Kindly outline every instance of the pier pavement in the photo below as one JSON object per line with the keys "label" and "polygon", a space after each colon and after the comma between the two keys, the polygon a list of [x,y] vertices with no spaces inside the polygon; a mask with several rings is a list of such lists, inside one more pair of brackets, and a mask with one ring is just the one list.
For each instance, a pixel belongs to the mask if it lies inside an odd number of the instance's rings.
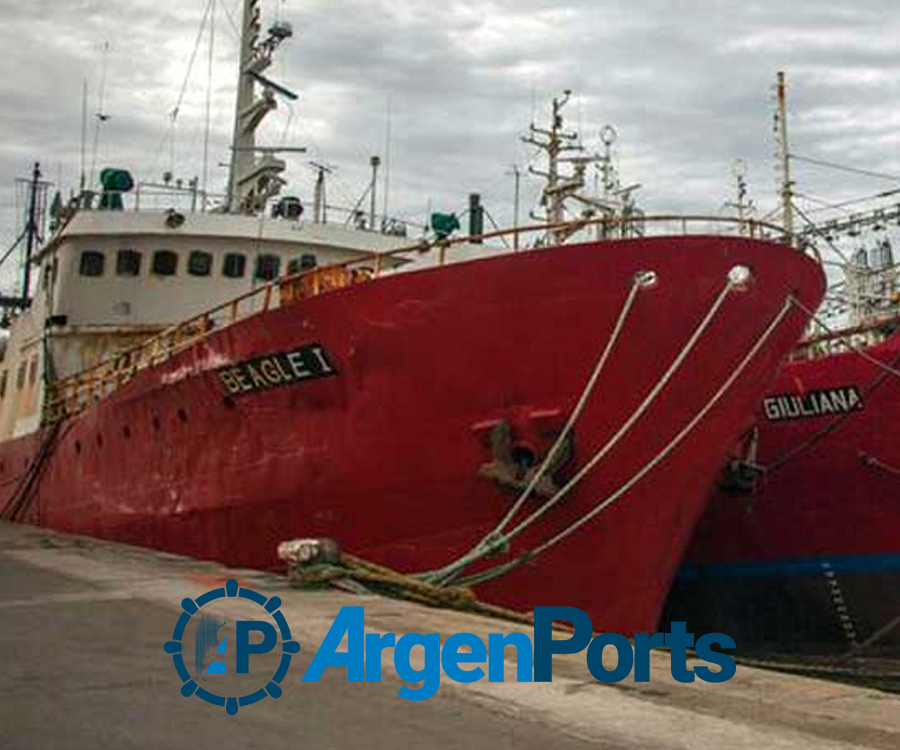
{"label": "pier pavement", "polygon": [[[0,524],[0,750],[179,748],[353,750],[410,748],[485,750],[578,750],[589,748],[616,750],[814,750],[900,747],[900,699],[897,695],[739,666],[735,677],[725,684],[679,684],[671,678],[667,653],[652,653],[650,683],[600,684],[589,675],[583,654],[555,657],[552,683],[481,682],[462,686],[444,678],[437,696],[414,704],[396,696],[402,684],[389,657],[383,660],[382,683],[347,683],[345,670],[327,670],[319,684],[302,684],[300,679],[338,611],[344,604],[365,605],[367,632],[440,632],[444,634],[527,631],[508,623],[391,600],[332,591],[307,592],[290,589],[281,577],[28,527]],[[283,600],[282,610],[303,647],[285,680],[283,697],[247,707],[231,718],[223,710],[180,695],[180,683],[162,646],[169,639],[184,596],[197,596],[233,577],[269,596],[276,591]]]}

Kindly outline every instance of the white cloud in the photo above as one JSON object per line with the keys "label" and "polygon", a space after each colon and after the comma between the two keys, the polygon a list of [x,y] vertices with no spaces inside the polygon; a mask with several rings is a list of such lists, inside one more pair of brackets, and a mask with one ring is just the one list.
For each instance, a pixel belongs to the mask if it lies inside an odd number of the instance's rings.
{"label": "white cloud", "polygon": [[[607,121],[619,130],[620,163],[627,182],[642,182],[645,205],[654,210],[680,209],[715,213],[730,196],[732,163],[740,157],[749,164],[750,191],[764,210],[776,205],[771,87],[778,68],[789,72],[792,145],[798,153],[849,160],[862,168],[898,170],[896,103],[900,97],[896,40],[900,34],[895,0],[815,0],[788,6],[781,0],[665,2],[661,0],[563,0],[505,0],[435,3],[424,0],[262,0],[266,20],[276,12],[294,23],[297,33],[270,75],[302,93],[292,112],[284,107],[269,120],[265,142],[309,146],[309,155],[289,157],[294,194],[311,194],[310,157],[337,167],[328,193],[336,203],[353,204],[365,188],[370,154],[384,154],[388,104],[392,112],[391,207],[399,214],[423,219],[427,207],[460,209],[470,191],[482,190],[487,207],[501,224],[511,218],[513,161],[523,166],[534,156],[518,139],[534,115],[545,114],[548,99],[566,87],[577,93],[568,109],[570,124],[592,138]],[[143,179],[157,179],[174,156],[176,174],[186,177],[200,174],[206,82],[206,50],[200,49],[171,144],[169,115],[181,88],[206,0],[134,0],[118,5],[101,0],[1,0],[0,57],[0,241],[12,240],[13,178],[28,174],[32,160],[41,160],[52,181],[61,169],[66,190],[78,181],[82,80],[91,82],[90,112],[95,112],[104,39],[110,42],[105,110],[112,118],[103,130],[96,161],[129,167]],[[224,12],[218,13],[211,162],[226,161],[232,117],[236,40]],[[882,184],[797,165],[797,182],[816,195],[875,192]],[[212,181],[223,186],[226,171],[213,166]],[[527,199],[537,197],[538,184],[525,182]],[[240,0],[218,0],[220,7],[236,8]]]}

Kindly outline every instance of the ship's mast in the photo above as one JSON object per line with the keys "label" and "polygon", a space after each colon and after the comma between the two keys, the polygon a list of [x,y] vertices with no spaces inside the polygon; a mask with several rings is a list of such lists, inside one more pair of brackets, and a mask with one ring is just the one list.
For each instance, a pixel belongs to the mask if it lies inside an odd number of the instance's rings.
{"label": "ship's mast", "polygon": [[733,167],[733,175],[735,179],[735,200],[726,204],[727,207],[735,209],[739,224],[739,233],[743,235],[747,234],[748,229],[746,222],[754,208],[753,202],[747,200],[747,196],[746,163],[742,160],[738,160]]}
{"label": "ship's mast", "polygon": [[46,212],[48,191],[50,184],[41,180],[40,165],[35,162],[31,178],[16,180],[16,184],[26,191],[27,199],[24,230],[13,245],[3,255],[0,261],[0,267],[11,257],[18,246],[25,240],[24,264],[22,271],[21,294],[13,296],[0,295],[0,310],[18,310],[27,309],[31,303],[31,286],[32,260],[40,245]]}
{"label": "ship's mast", "polygon": [[[280,175],[285,169],[285,163],[275,157],[274,149],[261,149],[256,146],[256,132],[266,115],[277,107],[276,93],[292,98],[297,96],[262,76],[263,72],[270,67],[275,50],[284,41],[293,35],[292,27],[287,22],[276,22],[269,30],[266,38],[260,42],[261,30],[259,0],[244,0],[243,17],[241,30],[239,71],[227,211],[237,213],[256,213],[263,210],[268,199],[277,195],[284,183]],[[256,96],[256,84],[263,86],[261,96]]]}
{"label": "ship's mast", "polygon": [[[533,122],[530,126],[530,133],[521,140],[526,143],[536,146],[548,154],[548,169],[546,173],[529,166],[530,173],[544,178],[546,182],[541,202],[546,212],[546,221],[550,224],[558,224],[564,221],[566,193],[561,189],[559,167],[561,154],[566,151],[578,151],[582,148],[577,144],[578,134],[564,131],[562,111],[571,97],[571,90],[566,90],[561,98],[554,98],[552,104],[552,114],[551,127],[547,129],[537,127]],[[551,237],[555,242],[560,240],[557,232],[551,231]]]}
{"label": "ship's mast", "polygon": [[41,173],[39,163],[35,163],[29,188],[29,203],[27,219],[26,244],[26,250],[23,275],[22,299],[24,304],[28,306],[30,302],[31,276],[32,259],[39,242],[38,211],[38,199],[41,186]]}
{"label": "ship's mast", "polygon": [[793,195],[793,186],[790,173],[790,156],[788,145],[786,101],[786,85],[784,72],[779,71],[777,75],[777,107],[776,124],[778,140],[778,152],[782,175],[781,197],[782,203],[783,227],[789,241],[793,242],[794,229],[792,199]]}
{"label": "ship's mast", "polygon": [[[546,172],[529,167],[530,173],[544,178],[545,182],[541,203],[546,213],[545,220],[554,226],[566,221],[566,202],[570,200],[580,203],[580,210],[565,227],[549,230],[547,240],[553,244],[560,244],[583,227],[585,222],[599,215],[609,219],[632,217],[640,214],[634,205],[632,194],[640,185],[622,187],[612,161],[611,147],[615,139],[615,130],[609,126],[604,127],[600,135],[605,147],[605,154],[588,153],[581,144],[578,133],[564,131],[562,112],[572,93],[566,89],[563,97],[553,100],[551,125],[549,129],[539,128],[532,123],[529,134],[521,139],[526,143],[536,146],[547,153],[548,167]],[[597,238],[606,238],[616,235],[627,236],[640,230],[635,223],[611,222],[597,225]],[[600,165],[603,181],[603,196],[590,195],[585,192],[587,167],[592,164]],[[571,164],[571,175],[562,174],[561,166]],[[577,152],[569,157],[562,154],[567,151]]]}

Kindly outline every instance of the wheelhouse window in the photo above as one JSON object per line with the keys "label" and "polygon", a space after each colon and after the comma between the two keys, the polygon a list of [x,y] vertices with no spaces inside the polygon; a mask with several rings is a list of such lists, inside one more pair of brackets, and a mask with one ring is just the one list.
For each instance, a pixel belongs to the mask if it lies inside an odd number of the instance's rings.
{"label": "wheelhouse window", "polygon": [[272,281],[278,277],[280,269],[280,257],[276,255],[264,254],[258,256],[256,261],[255,278],[264,281]]}
{"label": "wheelhouse window", "polygon": [[178,256],[175,252],[168,250],[156,250],[153,256],[152,270],[155,275],[162,276],[173,276],[177,274]]}
{"label": "wheelhouse window", "polygon": [[317,257],[313,254],[304,254],[299,257],[291,259],[288,264],[287,271],[288,275],[292,275],[311,270],[317,268]]}
{"label": "wheelhouse window", "polygon": [[140,275],[141,265],[141,253],[131,249],[124,249],[118,251],[117,257],[116,270],[118,276],[135,277]]}
{"label": "wheelhouse window", "polygon": [[188,260],[188,273],[193,276],[201,277],[205,277],[210,275],[212,268],[213,257],[210,253],[202,251],[196,250],[190,253]]}
{"label": "wheelhouse window", "polygon": [[243,254],[237,253],[229,253],[224,256],[222,272],[222,275],[228,278],[242,278],[246,272],[246,258]]}
{"label": "wheelhouse window", "polygon": [[88,277],[99,277],[103,275],[105,266],[105,255],[101,252],[93,250],[86,250],[81,252],[80,261],[80,275]]}

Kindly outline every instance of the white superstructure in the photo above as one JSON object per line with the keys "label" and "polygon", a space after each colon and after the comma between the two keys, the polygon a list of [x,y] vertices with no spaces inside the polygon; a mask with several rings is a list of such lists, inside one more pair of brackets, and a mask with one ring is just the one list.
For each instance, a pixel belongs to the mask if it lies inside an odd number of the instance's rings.
{"label": "white superstructure", "polygon": [[118,170],[129,186],[120,190],[105,188],[100,196],[87,190],[61,211],[54,235],[32,259],[39,270],[31,301],[26,300],[9,318],[9,335],[0,355],[0,441],[38,429],[47,381],[76,374],[184,319],[236,297],[289,272],[326,265],[408,245],[405,237],[307,220],[295,199],[284,199],[268,211],[285,182],[280,175],[284,167],[271,150],[256,148],[255,134],[265,115],[276,107],[275,94],[292,94],[263,76],[277,47],[292,34],[289,24],[276,23],[262,39],[258,0],[244,0],[239,76],[229,191],[224,206],[206,213],[207,196],[198,205],[196,185],[190,209],[140,209],[141,191],[131,192],[131,176]]}

